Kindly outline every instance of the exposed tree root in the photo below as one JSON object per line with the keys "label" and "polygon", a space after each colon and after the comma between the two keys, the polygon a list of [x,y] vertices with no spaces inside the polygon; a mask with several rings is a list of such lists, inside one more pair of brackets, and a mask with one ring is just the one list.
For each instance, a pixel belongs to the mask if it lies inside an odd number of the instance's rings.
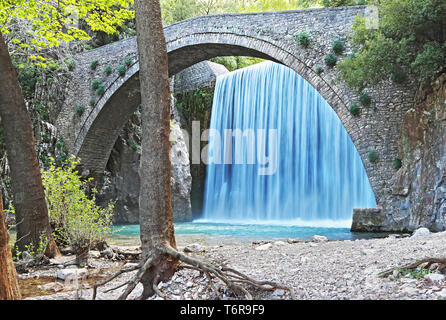
{"label": "exposed tree root", "polygon": [[402,266],[396,267],[386,270],[379,274],[380,277],[387,277],[391,275],[394,272],[395,268],[408,269],[415,269],[420,266],[420,265],[425,264],[424,268],[428,268],[433,264],[435,263],[440,264],[446,264],[446,258],[424,258],[408,264]]}
{"label": "exposed tree root", "polygon": [[[214,291],[217,297],[221,299],[221,294],[215,287],[213,283],[214,279],[219,279],[235,294],[239,297],[243,297],[249,300],[253,299],[252,294],[242,285],[247,285],[263,291],[272,291],[276,289],[280,289],[287,290],[290,294],[292,299],[296,299],[294,290],[290,287],[270,281],[261,281],[255,280],[234,269],[225,267],[219,267],[188,256],[167,245],[159,249],[160,253],[168,255],[177,260],[185,264],[178,267],[196,270],[206,275],[208,283],[208,288]],[[134,289],[147,271],[152,265],[155,260],[151,257],[134,267],[122,269],[104,281],[98,282],[94,285],[93,296],[93,300],[96,298],[97,288],[106,284],[124,273],[140,269],[137,274],[130,281],[108,290],[106,292],[120,288],[125,285],[127,286],[123,293],[119,296],[118,300],[125,300]],[[157,286],[159,280],[157,275],[153,284],[153,291],[160,297],[166,298],[166,296]]]}

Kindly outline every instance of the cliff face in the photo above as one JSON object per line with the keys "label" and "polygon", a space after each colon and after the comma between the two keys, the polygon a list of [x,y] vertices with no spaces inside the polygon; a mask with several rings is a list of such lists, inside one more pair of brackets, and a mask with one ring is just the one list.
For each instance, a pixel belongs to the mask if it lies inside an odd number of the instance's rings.
{"label": "cliff face", "polygon": [[418,91],[414,107],[407,112],[404,118],[399,143],[399,153],[402,160],[402,166],[396,175],[392,192],[400,201],[399,212],[392,213],[392,219],[401,221],[410,231],[419,227],[426,227],[433,231],[439,231],[446,230],[446,74],[442,74],[431,86],[425,86]]}

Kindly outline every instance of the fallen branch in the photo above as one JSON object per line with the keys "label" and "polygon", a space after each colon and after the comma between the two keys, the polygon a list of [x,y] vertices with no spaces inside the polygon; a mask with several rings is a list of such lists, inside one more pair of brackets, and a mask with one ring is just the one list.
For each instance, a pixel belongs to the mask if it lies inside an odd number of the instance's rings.
{"label": "fallen branch", "polygon": [[425,268],[429,268],[432,264],[436,263],[441,264],[446,264],[446,258],[424,258],[402,266],[392,268],[384,271],[379,274],[380,277],[387,277],[391,275],[396,268],[407,269],[415,269],[419,266],[426,263],[426,264]]}
{"label": "fallen branch", "polygon": [[[234,269],[225,267],[219,267],[202,261],[186,255],[167,245],[160,249],[160,253],[168,255],[177,260],[185,264],[178,268],[186,268],[196,270],[206,275],[208,283],[207,287],[215,292],[218,298],[221,299],[221,295],[213,284],[213,279],[219,279],[238,296],[242,296],[249,300],[253,299],[252,295],[242,284],[251,286],[262,291],[272,291],[278,289],[287,290],[290,294],[292,299],[296,299],[294,290],[290,287],[270,281],[260,281],[253,279],[242,273]],[[154,257],[150,257],[143,263],[129,269],[124,269],[116,273],[111,277],[106,280],[96,283],[94,286],[93,301],[96,297],[97,288],[109,282],[125,272],[133,271],[139,269],[138,273],[134,277],[133,279],[112,289],[108,289],[107,292],[120,288],[125,285],[127,286],[123,293],[119,296],[118,300],[125,300],[134,289],[147,271],[152,265],[154,261]],[[157,274],[153,283],[153,291],[160,297],[166,298],[165,294],[156,286],[159,279]]]}

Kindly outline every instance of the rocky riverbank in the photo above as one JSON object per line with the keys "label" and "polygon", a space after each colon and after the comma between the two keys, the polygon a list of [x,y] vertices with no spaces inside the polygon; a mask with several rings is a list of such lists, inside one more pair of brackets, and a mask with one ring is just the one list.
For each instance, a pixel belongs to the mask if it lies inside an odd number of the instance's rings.
{"label": "rocky riverbank", "polygon": [[[446,258],[446,232],[430,233],[421,231],[410,237],[400,238],[392,236],[382,239],[335,241],[327,241],[323,238],[316,238],[311,242],[291,241],[259,242],[247,244],[241,243],[209,246],[184,242],[179,243],[179,249],[199,258],[232,267],[256,279],[272,280],[294,287],[298,299],[435,299],[446,299],[446,267],[434,264],[427,270],[405,270],[395,269],[389,277],[384,278],[379,276],[380,272],[407,264],[426,257]],[[126,260],[124,256],[114,256],[109,253],[92,251],[90,261],[91,268],[77,270],[84,278],[84,290],[74,290],[80,287],[82,276],[76,283],[64,280],[55,280],[59,276],[73,272],[70,267],[62,268],[61,261],[53,261],[53,266],[47,266],[45,270],[33,270],[28,274],[20,274],[21,282],[31,279],[48,279],[47,283],[40,285],[42,296],[28,296],[27,299],[92,299],[92,283],[108,276],[126,264],[135,262]],[[216,299],[216,294],[208,288],[206,277],[195,270],[181,269],[168,283],[160,283],[159,287],[166,295],[168,299]],[[97,299],[116,299],[123,288],[110,292],[105,291],[129,279],[134,273],[128,273],[99,289]],[[289,294],[281,289],[271,292],[254,292],[254,299],[290,299]],[[216,286],[224,299],[233,299],[231,292],[218,282]],[[142,288],[140,283],[129,298],[134,300],[141,292]],[[127,251],[140,249],[127,247]],[[125,251],[125,247],[120,247],[120,251]],[[155,295],[154,299],[163,299]]]}

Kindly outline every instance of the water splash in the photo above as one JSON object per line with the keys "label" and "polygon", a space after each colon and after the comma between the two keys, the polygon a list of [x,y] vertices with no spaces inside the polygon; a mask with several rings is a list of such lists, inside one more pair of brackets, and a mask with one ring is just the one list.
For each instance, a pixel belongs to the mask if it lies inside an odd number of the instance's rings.
{"label": "water splash", "polygon": [[[207,170],[202,221],[221,222],[277,223],[309,226],[313,225],[350,226],[353,208],[376,208],[376,201],[360,157],[355,147],[337,115],[317,91],[307,82],[290,68],[271,62],[264,62],[217,78],[211,117]],[[259,174],[266,167],[273,168],[273,174]],[[243,134],[232,136],[230,130]],[[275,131],[278,139],[271,139]],[[260,162],[267,158],[269,162]]]}

